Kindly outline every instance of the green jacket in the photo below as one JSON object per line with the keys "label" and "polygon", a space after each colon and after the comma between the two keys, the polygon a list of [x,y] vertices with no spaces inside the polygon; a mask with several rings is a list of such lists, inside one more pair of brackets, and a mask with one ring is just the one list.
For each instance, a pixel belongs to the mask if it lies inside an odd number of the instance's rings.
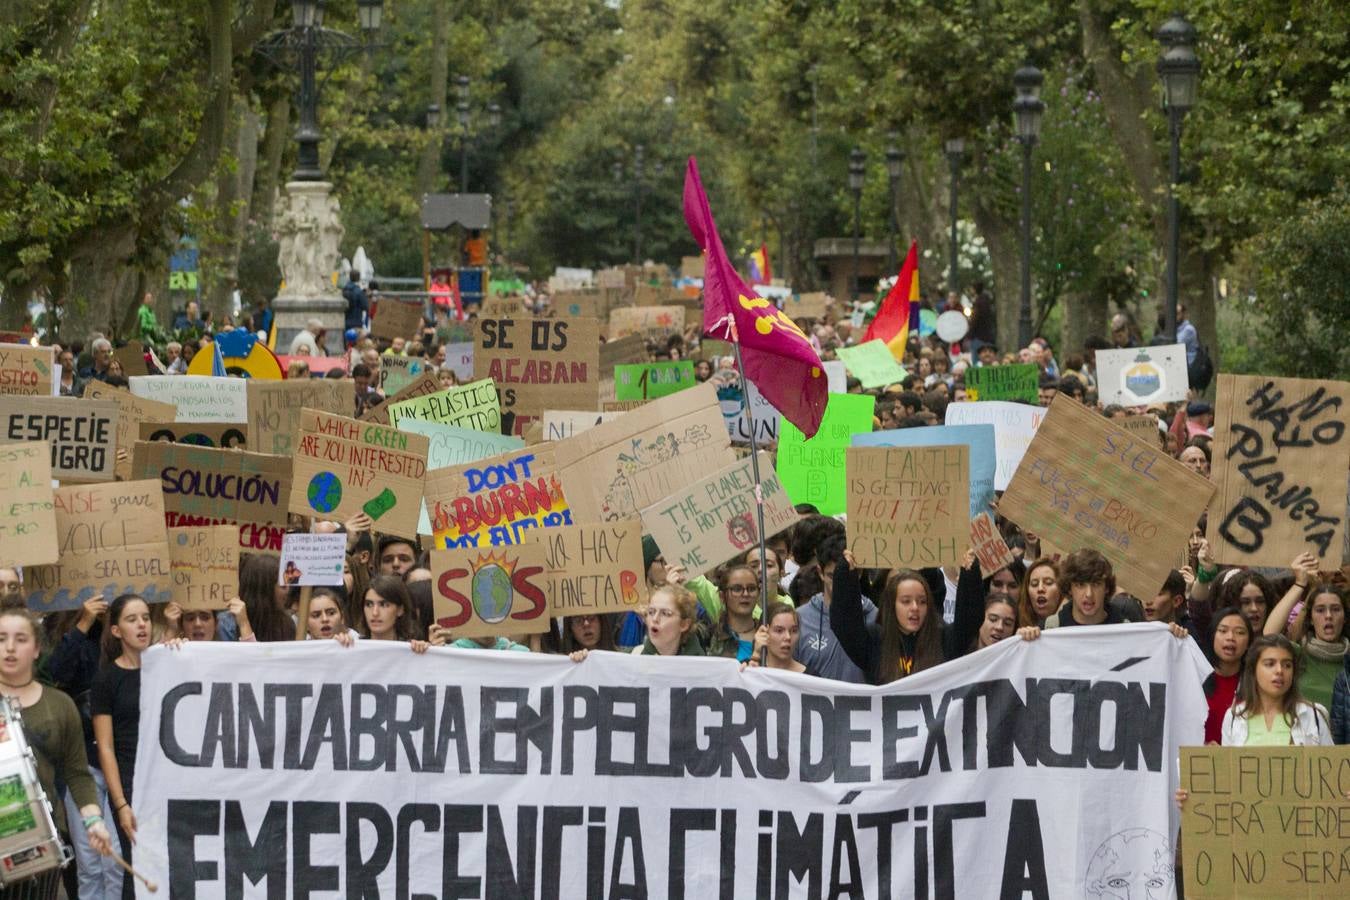
{"label": "green jacket", "polygon": [[[679,649],[677,655],[688,656],[705,656],[706,654],[699,637],[691,627],[690,633],[683,645]],[[649,637],[645,637],[641,655],[660,655],[651,642]]]}

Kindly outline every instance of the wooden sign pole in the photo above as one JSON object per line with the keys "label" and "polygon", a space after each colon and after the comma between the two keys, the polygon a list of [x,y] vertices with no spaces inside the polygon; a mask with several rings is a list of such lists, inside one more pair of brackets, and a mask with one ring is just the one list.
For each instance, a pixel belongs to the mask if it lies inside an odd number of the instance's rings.
{"label": "wooden sign pole", "polygon": [[296,631],[295,640],[300,641],[305,640],[307,636],[307,621],[311,602],[312,586],[301,586],[300,591],[297,613]]}

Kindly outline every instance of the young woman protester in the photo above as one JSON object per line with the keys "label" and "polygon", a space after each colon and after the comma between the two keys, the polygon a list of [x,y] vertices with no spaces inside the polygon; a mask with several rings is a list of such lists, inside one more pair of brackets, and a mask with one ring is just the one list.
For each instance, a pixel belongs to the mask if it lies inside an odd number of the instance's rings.
{"label": "young woman protester", "polygon": [[[414,652],[424,653],[431,643],[422,639],[414,618],[411,599],[404,581],[396,575],[379,575],[372,579],[365,595],[361,625],[361,636],[373,640],[409,642]],[[438,632],[439,644],[445,639]]]}
{"label": "young woman protester", "polygon": [[569,654],[579,650],[606,650],[613,651],[617,649],[615,639],[619,625],[619,614],[589,614],[568,616],[562,620],[561,652]]}
{"label": "young woman protester", "polygon": [[750,659],[758,626],[754,614],[760,599],[760,586],[757,571],[752,571],[748,565],[735,565],[722,570],[719,577],[718,592],[722,607],[710,631],[707,647],[708,655],[734,658],[743,663]]}
{"label": "young woman protester", "polygon": [[1277,605],[1277,593],[1269,580],[1259,573],[1233,569],[1221,576],[1222,581],[1214,595],[1214,608],[1238,607],[1247,619],[1254,635],[1263,634],[1272,609]]}
{"label": "young woman protester", "polygon": [[320,588],[312,593],[306,626],[308,639],[315,640],[333,639],[348,648],[354,643],[358,635],[347,626],[341,601],[335,592]]}
{"label": "young woman protester", "polygon": [[657,589],[649,596],[649,604],[645,612],[647,634],[642,644],[632,650],[633,655],[692,656],[704,656],[705,652],[695,628],[697,602],[693,594],[680,586],[668,584]]}
{"label": "young woman protester", "polygon": [[[141,655],[150,647],[152,631],[150,606],[136,594],[123,594],[114,599],[108,609],[104,640],[104,665],[93,681],[90,701],[95,737],[124,858],[130,864],[137,825],[131,802],[140,717]],[[122,896],[125,900],[135,900],[134,881],[130,873],[123,873]]]}
{"label": "young woman protester", "polygon": [[1213,618],[1209,655],[1214,665],[1214,671],[1203,684],[1208,704],[1208,713],[1205,725],[1205,744],[1216,744],[1220,742],[1223,719],[1235,700],[1241,673],[1243,659],[1249,648],[1252,637],[1249,622],[1238,608],[1230,607],[1217,611]]}
{"label": "young woman protester", "polygon": [[761,651],[764,651],[765,668],[805,673],[805,665],[795,660],[794,655],[798,641],[800,628],[798,614],[795,608],[785,603],[771,603],[766,611],[764,624],[757,629],[752,652],[747,664],[758,668]]}
{"label": "young woman protester", "polygon": [[1265,626],[1265,634],[1279,634],[1288,620],[1295,603],[1301,600],[1305,601],[1291,627],[1294,651],[1300,662],[1299,690],[1308,700],[1326,707],[1331,705],[1335,680],[1344,668],[1350,641],[1346,634],[1346,605],[1344,595],[1329,584],[1317,588],[1309,598],[1308,591],[1316,577],[1318,559],[1312,553],[1302,553],[1291,565],[1295,581],[1268,617]]}
{"label": "young woman protester", "polygon": [[[63,837],[68,834],[66,807],[58,801],[57,782],[61,782],[73,798],[91,849],[105,857],[111,849],[111,838],[103,818],[98,792],[88,764],[80,715],[70,696],[59,690],[47,687],[35,679],[35,667],[41,651],[38,626],[32,614],[22,608],[7,608],[0,612],[0,694],[17,702],[22,711],[24,731],[34,756],[39,783],[52,804],[53,819]],[[26,896],[27,884],[0,889],[0,899]]]}
{"label": "young woman protester", "polygon": [[866,673],[869,683],[876,685],[886,684],[960,656],[978,635],[983,600],[978,589],[959,594],[953,624],[943,623],[940,608],[935,607],[928,578],[915,570],[899,570],[889,577],[877,603],[880,612],[876,623],[870,625],[865,622],[859,576],[851,552],[846,550],[834,569],[830,624],[841,645],[854,663]]}
{"label": "young woman protester", "polygon": [[1054,560],[1044,557],[1033,561],[1018,591],[1018,627],[1032,626],[1043,627],[1048,618],[1058,612],[1062,604],[1059,582],[1059,566]]}

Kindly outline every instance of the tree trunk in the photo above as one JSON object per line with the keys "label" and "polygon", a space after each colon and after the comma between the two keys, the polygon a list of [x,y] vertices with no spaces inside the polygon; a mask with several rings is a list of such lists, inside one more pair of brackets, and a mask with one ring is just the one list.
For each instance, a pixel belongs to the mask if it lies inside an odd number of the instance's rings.
{"label": "tree trunk", "polygon": [[[1150,113],[1157,90],[1156,76],[1151,67],[1138,63],[1129,67],[1122,61],[1123,49],[1111,31],[1113,15],[1103,8],[1104,0],[1079,0],[1079,16],[1086,58],[1091,62],[1111,132],[1124,158],[1126,169],[1142,199],[1154,209],[1152,220],[1157,246],[1166,248],[1168,240],[1166,208],[1167,154],[1151,123],[1155,119]],[[1199,249],[1200,229],[1188,221],[1182,210],[1182,251],[1179,263],[1179,303],[1187,308],[1190,318],[1218,364],[1218,348],[1214,302],[1209,286],[1214,264],[1213,256]],[[1161,268],[1162,281],[1155,292],[1160,305],[1166,298],[1166,265]]]}
{"label": "tree trunk", "polygon": [[448,53],[450,22],[449,0],[433,0],[433,26],[430,58],[428,103],[438,106],[441,116],[441,125],[425,134],[426,143],[422,150],[417,171],[415,197],[420,199],[424,194],[435,191],[441,154],[444,124],[451,121],[451,112],[447,107]]}
{"label": "tree trunk", "polygon": [[284,153],[289,135],[290,96],[284,93],[272,99],[268,107],[259,172],[255,185],[252,203],[252,218],[267,228],[271,228],[277,198],[281,182],[281,170]]}
{"label": "tree trunk", "polygon": [[1020,261],[1019,232],[1016,222],[1010,222],[994,208],[977,198],[974,207],[974,220],[989,249],[994,282],[991,287],[996,306],[997,342],[1000,353],[1008,352],[1018,348],[1018,319],[1020,304]]}

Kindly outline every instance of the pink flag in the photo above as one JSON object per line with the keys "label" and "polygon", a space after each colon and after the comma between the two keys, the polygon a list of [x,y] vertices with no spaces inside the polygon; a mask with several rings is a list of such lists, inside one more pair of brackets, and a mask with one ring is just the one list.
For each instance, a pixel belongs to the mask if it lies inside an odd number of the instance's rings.
{"label": "pink flag", "polygon": [[769,300],[761,298],[740,278],[728,257],[717,230],[694,158],[689,158],[682,202],[686,224],[705,254],[703,331],[706,337],[740,344],[746,376],[775,408],[809,438],[818,431],[827,404],[827,380],[818,354],[798,326]]}

